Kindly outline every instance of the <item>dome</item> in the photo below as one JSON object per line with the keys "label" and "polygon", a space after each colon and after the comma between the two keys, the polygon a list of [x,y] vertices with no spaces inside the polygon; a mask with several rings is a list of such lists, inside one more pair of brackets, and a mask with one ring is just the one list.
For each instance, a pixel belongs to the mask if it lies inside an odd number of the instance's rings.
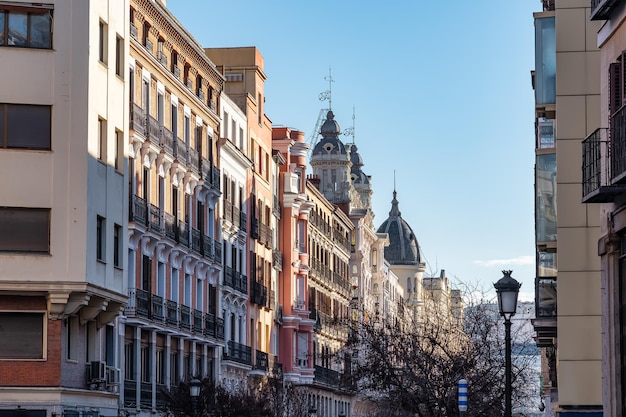
{"label": "dome", "polygon": [[377,231],[380,233],[387,233],[389,237],[389,246],[385,247],[384,252],[385,259],[392,265],[415,265],[421,263],[421,257],[419,245],[416,237],[408,223],[402,218],[398,206],[398,202],[396,198],[396,191],[394,190],[393,194],[392,207],[388,219],[384,221]]}
{"label": "dome", "polygon": [[341,132],[339,125],[334,119],[334,113],[330,109],[327,113],[327,119],[323,124],[321,128],[320,132],[323,137],[331,136],[338,137]]}
{"label": "dome", "polygon": [[328,111],[326,120],[323,124],[320,131],[323,137],[315,146],[312,153],[313,157],[317,155],[345,155],[347,158],[347,151],[345,146],[339,138],[340,130],[339,124],[334,119],[334,115],[332,111]]}
{"label": "dome", "polygon": [[357,145],[353,144],[349,146],[350,156],[350,160],[352,164],[350,175],[352,180],[353,184],[369,184],[370,180],[368,176],[363,172],[361,168],[364,164],[361,156],[358,152]]}

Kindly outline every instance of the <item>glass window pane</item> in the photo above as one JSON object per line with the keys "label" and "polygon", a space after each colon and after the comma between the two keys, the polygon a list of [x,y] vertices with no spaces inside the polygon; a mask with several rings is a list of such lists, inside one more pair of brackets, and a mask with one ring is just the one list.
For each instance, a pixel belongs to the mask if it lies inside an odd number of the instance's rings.
{"label": "glass window pane", "polygon": [[0,312],[0,358],[5,359],[39,359],[43,358],[43,325],[44,315],[40,313]]}
{"label": "glass window pane", "polygon": [[50,106],[22,105],[8,105],[7,109],[8,113],[7,122],[8,126],[7,133],[7,146],[11,148],[42,149],[50,149],[51,145],[51,111]]}
{"label": "glass window pane", "polygon": [[37,208],[16,208],[6,207],[0,209],[0,251],[15,252],[28,252],[49,253],[49,248],[50,210]]}
{"label": "glass window pane", "polygon": [[536,219],[536,238],[538,242],[549,242],[556,241],[556,209],[556,153],[537,155],[536,160],[536,176],[535,181],[536,187],[536,197],[535,195],[536,207],[535,213]]}
{"label": "glass window pane", "polygon": [[17,46],[27,46],[27,14],[25,13],[13,12],[13,11],[8,14],[8,40],[7,38],[8,45]]}
{"label": "glass window pane", "polygon": [[4,45],[5,43],[5,13],[4,11],[0,11],[0,45]]}
{"label": "glass window pane", "polygon": [[44,14],[31,14],[30,21],[30,47],[37,48],[51,48],[51,22],[52,18],[50,13],[48,12]]}

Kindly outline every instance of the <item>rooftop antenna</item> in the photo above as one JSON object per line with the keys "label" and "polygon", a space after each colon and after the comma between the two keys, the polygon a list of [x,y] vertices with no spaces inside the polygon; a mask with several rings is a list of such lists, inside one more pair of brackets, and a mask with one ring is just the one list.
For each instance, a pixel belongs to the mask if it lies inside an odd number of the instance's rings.
{"label": "rooftop antenna", "polygon": [[353,104],[353,111],[352,122],[352,126],[347,128],[343,131],[343,134],[347,136],[348,135],[352,136],[352,144],[355,144],[355,108]]}
{"label": "rooftop antenna", "polygon": [[308,142],[310,146],[307,154],[310,160],[311,153],[318,138],[320,134],[320,129],[322,125],[326,119],[327,112],[331,110],[332,106],[331,100],[332,92],[332,84],[334,80],[331,73],[331,68],[329,65],[329,75],[325,76],[324,80],[328,81],[329,85],[329,89],[319,94],[318,98],[320,101],[324,101],[328,100],[329,102],[328,108],[324,108],[320,109],[316,124],[313,130],[310,134]]}
{"label": "rooftop antenna", "polygon": [[329,75],[324,77],[324,80],[328,81],[329,85],[329,89],[319,94],[319,100],[322,101],[328,100],[329,102],[329,109],[327,110],[332,110],[332,82],[333,84],[334,80],[332,77],[331,71],[331,67],[329,65]]}

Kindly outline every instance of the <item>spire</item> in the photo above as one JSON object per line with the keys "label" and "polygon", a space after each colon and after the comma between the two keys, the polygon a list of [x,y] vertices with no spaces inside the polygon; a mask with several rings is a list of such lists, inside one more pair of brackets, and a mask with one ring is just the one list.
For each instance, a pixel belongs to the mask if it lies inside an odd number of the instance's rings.
{"label": "spire", "polygon": [[390,218],[395,217],[401,217],[401,213],[399,210],[399,205],[398,201],[396,197],[397,193],[395,189],[395,184],[394,187],[392,203],[392,207],[390,212],[389,213]]}

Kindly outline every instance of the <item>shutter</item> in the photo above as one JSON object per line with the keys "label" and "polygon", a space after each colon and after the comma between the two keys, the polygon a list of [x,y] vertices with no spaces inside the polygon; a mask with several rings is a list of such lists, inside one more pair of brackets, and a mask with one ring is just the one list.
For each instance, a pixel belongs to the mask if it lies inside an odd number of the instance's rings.
{"label": "shutter", "polygon": [[609,65],[609,114],[612,115],[621,107],[622,99],[621,80],[621,76],[622,72],[621,63],[616,62]]}

